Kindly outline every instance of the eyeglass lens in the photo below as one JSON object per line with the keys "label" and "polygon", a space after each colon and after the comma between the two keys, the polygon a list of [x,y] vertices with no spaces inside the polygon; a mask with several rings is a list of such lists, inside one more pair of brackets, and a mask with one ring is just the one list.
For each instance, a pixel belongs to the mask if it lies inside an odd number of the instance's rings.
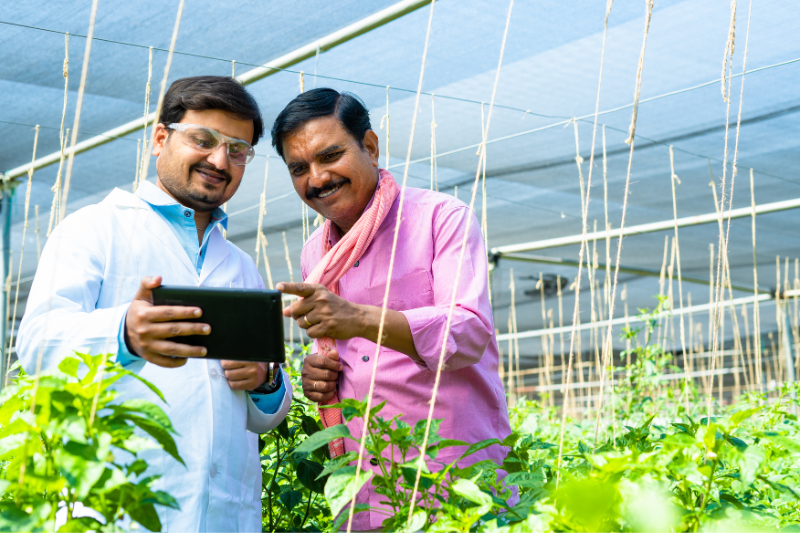
{"label": "eyeglass lens", "polygon": [[[187,128],[184,133],[188,141],[199,150],[206,151],[212,151],[216,149],[222,141],[221,137],[211,130],[206,128]],[[252,158],[252,147],[245,142],[232,140],[226,143],[228,157],[231,162],[238,165],[243,165],[248,163]]]}

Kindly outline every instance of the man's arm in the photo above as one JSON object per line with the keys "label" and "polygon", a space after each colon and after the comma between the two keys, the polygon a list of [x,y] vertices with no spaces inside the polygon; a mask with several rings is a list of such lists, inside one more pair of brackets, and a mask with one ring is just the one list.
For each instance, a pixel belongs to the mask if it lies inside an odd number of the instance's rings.
{"label": "man's arm", "polygon": [[[488,294],[487,262],[480,229],[474,214],[464,205],[439,213],[435,222],[434,257],[432,268],[434,305],[403,311],[387,310],[382,339],[382,345],[405,354],[419,364],[433,370],[437,368],[444,340],[444,361],[446,370],[454,370],[478,363],[492,338],[493,326]],[[303,297],[284,310],[284,316],[290,316],[313,338],[327,336],[336,339],[360,337],[377,342],[381,307],[354,304],[332,293],[321,285],[298,283],[280,283],[276,289]],[[450,309],[455,271],[459,265],[461,269],[450,327],[447,331],[447,319]],[[469,231],[463,256],[461,252],[465,231]],[[320,365],[319,370],[333,370]]]}
{"label": "man's arm", "polygon": [[[341,340],[360,337],[377,343],[380,330],[382,307],[352,303],[334,294],[322,285],[302,283],[279,283],[276,288],[280,291],[302,297],[284,310],[284,315],[295,319],[299,327],[305,329],[310,338],[328,337]],[[412,333],[408,322],[402,313],[387,308],[384,320],[381,338],[381,345],[409,356],[414,361],[421,362],[415,347]]]}
{"label": "man's arm", "polygon": [[90,223],[92,219],[103,213],[95,209],[72,215],[57,226],[44,248],[27,302],[25,314],[21,322],[16,344],[17,354],[24,369],[33,374],[40,364],[42,369],[55,369],[63,358],[77,351],[95,353],[115,353],[117,348],[117,334],[128,307],[127,303],[103,309],[96,309],[95,305],[103,282],[106,258],[103,231],[107,231],[107,225]]}

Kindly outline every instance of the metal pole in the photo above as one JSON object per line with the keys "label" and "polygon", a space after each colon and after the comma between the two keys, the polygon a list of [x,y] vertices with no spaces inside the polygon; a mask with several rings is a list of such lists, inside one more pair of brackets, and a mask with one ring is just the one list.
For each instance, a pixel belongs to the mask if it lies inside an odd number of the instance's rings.
{"label": "metal pole", "polygon": [[8,325],[8,310],[6,304],[8,300],[6,281],[9,272],[10,264],[9,258],[11,246],[10,241],[10,235],[14,187],[4,184],[2,191],[2,199],[0,199],[0,219],[2,222],[2,235],[0,239],[1,246],[0,253],[0,283],[2,283],[2,294],[0,298],[0,337],[2,344],[0,347],[0,357],[2,357],[2,361],[0,361],[0,391],[5,383],[5,377],[7,370],[8,355],[6,352],[6,344]]}
{"label": "metal pole", "polygon": [[[490,253],[502,256],[505,254],[530,251],[569,245],[580,244],[584,238],[588,241],[596,239],[603,240],[607,236],[611,238],[648,233],[667,230],[672,230],[676,227],[684,227],[718,222],[720,215],[716,213],[711,213],[638,225],[626,227],[621,233],[619,229],[614,230],[593,232],[585,235],[575,235],[492,248]],[[722,214],[723,219],[750,217],[754,214],[761,214],[799,208],[800,204],[800,198],[758,205],[754,211],[751,207],[729,210]]]}
{"label": "metal pole", "polygon": [[[317,50],[326,51],[407,14],[419,8],[430,4],[432,0],[403,0],[357,22],[286,54],[261,66],[237,76],[237,78],[244,86],[271,75],[316,55]],[[65,150],[64,155],[68,158],[72,152],[76,155],[97,147],[141,129],[146,122],[142,117],[102,133],[77,144],[73,148]],[[32,163],[25,164],[9,171],[3,176],[3,180],[8,181],[25,175],[33,164],[34,170],[59,162],[62,153],[58,151],[38,159]],[[147,119],[149,125],[156,120],[155,113],[150,113]]]}
{"label": "metal pole", "polygon": [[[580,324],[576,327],[571,326],[567,326],[556,328],[547,328],[525,331],[514,334],[509,333],[498,335],[496,340],[499,342],[514,339],[537,338],[545,335],[563,333],[570,333],[574,330],[581,331],[607,327],[610,322],[612,326],[641,322],[643,321],[635,317],[622,317],[611,320],[607,320]],[[767,301],[771,301],[774,297],[769,294],[762,294],[757,297],[752,296],[722,301],[718,303],[719,307],[728,307]],[[710,309],[714,308],[715,303],[710,303],[666,311],[655,316],[656,318],[668,316],[678,316],[684,314],[706,311]]]}
{"label": "metal pole", "polygon": [[[505,253],[498,257],[506,259],[529,262],[574,267],[579,267],[579,262],[575,260],[553,257],[512,253]],[[620,272],[652,277],[660,277],[661,273],[659,271],[637,267],[624,266],[620,265],[619,270]],[[706,279],[682,276],[682,282],[695,283],[705,285],[709,285],[709,280]],[[730,286],[734,290],[753,293],[754,289],[752,286],[744,286],[735,284]],[[597,263],[598,270],[604,270],[606,266],[604,263]],[[758,289],[758,293],[769,294],[771,291],[767,289]],[[615,265],[611,265],[612,270]]]}

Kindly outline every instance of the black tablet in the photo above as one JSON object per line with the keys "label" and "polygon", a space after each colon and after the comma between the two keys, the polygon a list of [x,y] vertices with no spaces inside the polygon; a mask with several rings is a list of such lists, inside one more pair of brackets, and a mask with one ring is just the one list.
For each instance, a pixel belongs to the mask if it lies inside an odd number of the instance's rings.
{"label": "black tablet", "polygon": [[284,334],[281,295],[280,291],[245,289],[235,289],[180,286],[160,286],[152,290],[154,305],[194,306],[202,308],[202,316],[195,319],[184,319],[180,321],[207,323],[211,328],[211,334],[174,337],[171,341],[208,348],[207,358],[232,360],[281,363],[285,362]]}

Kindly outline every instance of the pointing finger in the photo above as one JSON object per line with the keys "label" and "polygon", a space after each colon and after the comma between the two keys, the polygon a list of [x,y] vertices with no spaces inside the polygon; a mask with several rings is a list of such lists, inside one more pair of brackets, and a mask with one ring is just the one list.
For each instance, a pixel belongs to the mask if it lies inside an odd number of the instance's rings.
{"label": "pointing finger", "polygon": [[316,284],[298,283],[289,283],[281,282],[276,287],[276,289],[284,293],[291,294],[302,297],[307,297],[312,295],[321,286]]}

